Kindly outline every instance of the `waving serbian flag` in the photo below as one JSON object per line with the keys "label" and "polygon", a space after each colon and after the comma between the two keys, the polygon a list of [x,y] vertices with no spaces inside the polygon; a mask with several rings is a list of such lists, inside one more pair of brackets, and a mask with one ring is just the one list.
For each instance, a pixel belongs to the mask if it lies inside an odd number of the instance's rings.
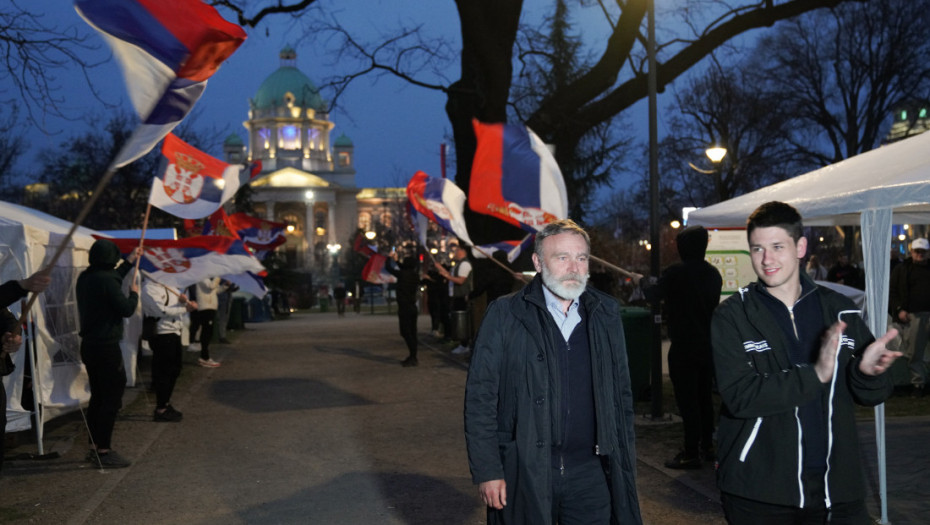
{"label": "waving serbian flag", "polygon": [[567,195],[563,177],[553,156],[541,139],[527,127],[504,124],[487,124],[473,120],[477,143],[471,176],[469,192],[469,206],[474,212],[493,216],[531,232],[537,231],[553,220],[567,217],[568,208]]}
{"label": "waving serbian flag", "polygon": [[267,254],[286,242],[286,223],[274,222],[250,216],[244,213],[236,213],[227,217],[225,223],[229,230],[233,232],[250,248],[254,251],[259,259],[264,259]]}
{"label": "waving serbian flag", "polygon": [[417,211],[467,243],[472,244],[467,231],[463,214],[466,197],[463,191],[449,180],[432,178],[422,171],[417,171],[407,185],[407,195],[409,201]]}
{"label": "waving serbian flag", "polygon": [[153,179],[149,203],[173,215],[186,219],[197,219],[206,217],[217,211],[223,203],[233,197],[239,186],[239,168],[220,161],[192,147],[172,134],[167,134],[162,149],[166,166],[165,170]]}
{"label": "waving serbian flag", "polygon": [[387,260],[386,256],[382,255],[378,253],[374,253],[369,259],[362,271],[362,280],[376,284],[392,283],[396,282],[396,278],[384,269]]}
{"label": "waving serbian flag", "polygon": [[117,168],[130,163],[147,153],[187,115],[203,93],[207,80],[219,67],[245,40],[246,34],[239,26],[225,21],[214,8],[199,0],[76,0],[75,7],[79,14],[106,39],[120,63],[132,104],[142,122],[114,160],[111,167]]}
{"label": "waving serbian flag", "polygon": [[264,297],[267,293],[267,289],[263,281],[262,277],[251,272],[234,275],[224,275],[222,278],[238,286],[240,291],[249,293],[260,299]]}
{"label": "waving serbian flag", "polygon": [[[140,268],[152,279],[167,286],[183,289],[203,279],[227,275],[234,275],[246,272],[260,273],[265,269],[258,260],[249,253],[242,242],[229,237],[209,236],[200,236],[176,240],[145,240]],[[117,244],[122,254],[127,255],[139,245],[139,239],[108,239]]]}

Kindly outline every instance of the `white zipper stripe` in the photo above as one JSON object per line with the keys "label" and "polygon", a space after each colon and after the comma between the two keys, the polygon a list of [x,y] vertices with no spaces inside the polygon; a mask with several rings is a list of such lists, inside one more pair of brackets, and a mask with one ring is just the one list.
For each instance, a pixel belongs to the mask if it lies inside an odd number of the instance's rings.
{"label": "white zipper stripe", "polygon": [[798,444],[798,454],[797,477],[800,501],[799,507],[804,509],[805,503],[804,488],[802,476],[803,468],[803,432],[800,418],[799,417],[799,408],[795,406],[795,415],[797,424]]}
{"label": "white zipper stripe", "polygon": [[756,421],[749,437],[743,447],[740,454],[739,458],[740,462],[745,462],[746,457],[754,442],[757,436],[760,427],[762,422],[762,417],[758,417]]}

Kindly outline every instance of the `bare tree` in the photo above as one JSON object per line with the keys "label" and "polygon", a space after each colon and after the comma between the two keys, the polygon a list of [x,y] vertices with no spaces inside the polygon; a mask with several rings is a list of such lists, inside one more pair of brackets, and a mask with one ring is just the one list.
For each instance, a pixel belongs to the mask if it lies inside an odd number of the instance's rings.
{"label": "bare tree", "polygon": [[29,121],[43,130],[42,114],[73,120],[77,117],[65,107],[65,90],[55,73],[60,70],[78,68],[88,80],[90,70],[98,64],[86,61],[84,51],[97,49],[97,45],[89,42],[87,34],[82,33],[76,28],[61,28],[46,25],[40,12],[34,11],[36,3],[29,8],[22,7],[16,0],[8,0],[0,12],[0,67],[11,84],[0,83],[0,105],[24,107]]}
{"label": "bare tree", "polygon": [[760,42],[758,52],[770,82],[777,86],[785,103],[791,106],[800,122],[798,128],[808,132],[795,134],[794,145],[797,151],[818,165],[833,163],[877,147],[880,143],[893,111],[898,104],[919,100],[927,100],[930,93],[930,42],[926,37],[926,29],[930,23],[930,0],[874,0],[865,4],[851,3],[794,20]]}
{"label": "bare tree", "polygon": [[[671,215],[675,217],[682,206],[704,206],[716,203],[781,180],[815,166],[799,162],[791,149],[790,138],[794,120],[789,107],[779,93],[770,91],[764,80],[754,75],[751,62],[744,61],[727,67],[715,64],[702,76],[691,81],[686,89],[679,93],[674,104],[667,113],[673,115],[669,120],[669,135],[662,141],[660,159],[664,185],[672,191],[675,199],[662,201],[671,206]],[[724,146],[728,154],[719,164],[713,164],[705,159],[705,150],[713,144]]]}

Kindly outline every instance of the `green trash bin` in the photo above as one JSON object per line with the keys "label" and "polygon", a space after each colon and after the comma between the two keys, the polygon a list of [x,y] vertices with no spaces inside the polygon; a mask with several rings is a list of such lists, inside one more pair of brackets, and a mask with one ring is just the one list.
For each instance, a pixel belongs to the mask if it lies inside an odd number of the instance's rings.
{"label": "green trash bin", "polygon": [[651,372],[652,331],[651,310],[643,307],[621,307],[621,318],[624,330],[631,382],[632,393],[635,401],[645,401],[649,399]]}
{"label": "green trash bin", "polygon": [[327,312],[329,307],[329,297],[324,296],[320,296],[318,300],[319,302],[320,312]]}

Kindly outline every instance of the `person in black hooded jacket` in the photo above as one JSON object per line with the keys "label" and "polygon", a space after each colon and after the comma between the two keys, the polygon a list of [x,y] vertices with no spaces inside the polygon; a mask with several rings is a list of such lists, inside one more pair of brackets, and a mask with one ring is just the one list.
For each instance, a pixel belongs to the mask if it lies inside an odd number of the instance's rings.
{"label": "person in black hooded jacket", "polygon": [[710,328],[713,313],[720,300],[722,281],[719,271],[704,259],[708,241],[708,232],[702,227],[696,226],[683,229],[676,237],[678,251],[682,261],[666,268],[655,287],[643,290],[650,302],[663,300],[671,345],[668,354],[668,370],[685,431],[683,451],[664,464],[669,468],[699,468],[704,460],[715,461],[713,437],[715,423],[712,397],[713,381]]}
{"label": "person in black hooded jacket", "polygon": [[80,321],[81,357],[88,374],[91,396],[86,415],[90,436],[90,450],[86,459],[102,468],[119,468],[129,466],[129,462],[111,449],[111,437],[117,414],[122,405],[122,398],[126,382],[126,376],[120,346],[123,333],[123,318],[133,315],[139,302],[138,285],[134,279],[127,297],[122,290],[122,281],[141,252],[138,248],[129,255],[127,263],[121,260],[119,249],[111,240],[99,239],[92,246],[89,252],[89,267],[79,275],[76,285],[76,295]]}
{"label": "person in black hooded jacket", "polygon": [[419,266],[416,255],[405,255],[398,265],[392,260],[384,267],[388,272],[397,278],[396,291],[396,296],[398,308],[398,316],[400,333],[408,348],[408,357],[401,362],[404,367],[418,366],[417,355],[418,351],[417,328],[418,309],[417,304],[418,289],[420,285]]}

